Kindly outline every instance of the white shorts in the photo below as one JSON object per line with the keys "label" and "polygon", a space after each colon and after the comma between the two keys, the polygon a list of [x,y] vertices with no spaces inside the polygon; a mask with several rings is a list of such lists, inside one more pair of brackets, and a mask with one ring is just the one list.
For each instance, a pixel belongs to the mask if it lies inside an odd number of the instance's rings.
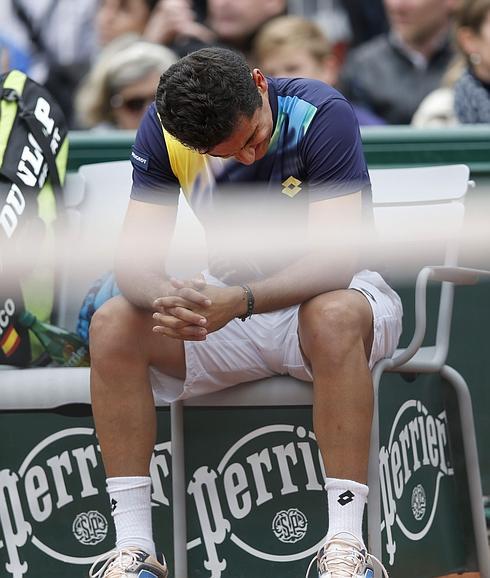
{"label": "white shorts", "polygon": [[[221,329],[208,335],[206,341],[184,341],[187,372],[185,381],[166,375],[150,366],[150,375],[155,401],[170,402],[221,390],[245,382],[280,374],[289,375],[304,381],[312,381],[311,369],[301,352],[298,334],[298,305],[265,314],[255,314],[245,322],[235,318]],[[389,286],[378,273],[364,270],[354,276],[349,287],[363,293],[372,307],[374,329],[373,342],[369,363],[371,369],[377,361],[393,354],[397,346],[402,327],[402,306],[399,296]],[[205,274],[208,284],[223,285],[220,281]]]}

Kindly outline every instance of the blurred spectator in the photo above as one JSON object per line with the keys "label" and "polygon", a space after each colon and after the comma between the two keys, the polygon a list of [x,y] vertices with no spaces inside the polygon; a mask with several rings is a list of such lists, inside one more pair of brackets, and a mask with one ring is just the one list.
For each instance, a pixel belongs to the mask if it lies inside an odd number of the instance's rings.
{"label": "blurred spectator", "polygon": [[255,38],[253,49],[256,62],[266,75],[278,77],[303,77],[320,79],[333,86],[338,79],[339,65],[337,59],[332,53],[331,46],[323,32],[314,22],[300,16],[287,15],[274,18],[264,25]]}
{"label": "blurred spectator", "polygon": [[3,36],[2,67],[20,67],[34,79],[47,87],[61,106],[70,126],[72,122],[73,102],[73,95],[80,79],[86,71],[96,49],[93,21],[97,0],[85,0],[81,3],[70,0],[2,0],[2,8],[0,12],[0,27]]}
{"label": "blurred spectator", "polygon": [[195,0],[198,11],[194,10],[194,2],[190,0],[100,0],[96,18],[97,33],[99,45],[104,46],[116,38],[131,33],[139,35],[142,39],[158,44],[162,44],[169,47],[181,57],[191,51],[204,47],[214,42],[215,36],[213,32],[199,20],[204,17],[204,8],[202,0]]}
{"label": "blurred spectator", "polygon": [[463,0],[460,8],[457,13],[457,39],[460,47],[465,57],[467,67],[455,85],[454,92],[454,105],[457,118],[462,123],[490,123],[490,0]]}
{"label": "blurred spectator", "polygon": [[85,128],[112,128],[133,130],[137,128],[146,109],[153,101],[161,73],[177,60],[177,56],[168,48],[126,36],[116,39],[104,49],[82,85],[76,99],[77,115],[81,126]]}
{"label": "blurred spectator", "polygon": [[310,20],[314,20],[329,40],[333,52],[340,64],[344,60],[345,54],[352,39],[352,32],[348,14],[344,6],[343,0],[289,0],[288,5],[288,13],[294,15],[301,16]]}
{"label": "blurred spectator", "polygon": [[31,65],[31,60],[29,54],[24,50],[23,50],[8,38],[0,33],[0,74],[12,69],[20,70],[23,72],[28,73]]}
{"label": "blurred spectator", "polygon": [[364,105],[391,124],[408,124],[423,98],[438,86],[452,58],[454,52],[450,39],[451,19],[456,0],[383,0],[390,25],[390,31],[373,39],[355,49],[349,54],[341,74],[341,89],[351,101]]}
{"label": "blurred spectator", "polygon": [[354,47],[368,41],[382,33],[386,33],[388,29],[388,24],[384,7],[383,0],[340,0],[348,16],[351,28],[350,46]]}
{"label": "blurred spectator", "polygon": [[194,4],[191,0],[158,0],[144,31],[144,38],[152,42],[167,45],[179,55],[183,56],[192,51],[214,43],[217,37],[212,30],[202,23],[202,5],[200,12],[196,12]]}
{"label": "blurred spectator", "polygon": [[238,50],[245,54],[249,60],[251,59],[252,43],[254,37],[264,23],[274,17],[286,13],[287,0],[241,0],[237,2],[233,0],[207,0],[207,21],[210,27],[216,34],[219,43]]}
{"label": "blurred spectator", "polygon": [[456,16],[456,37],[461,53],[450,69],[441,87],[428,95],[422,102],[413,119],[412,124],[419,127],[436,126],[448,126],[460,123],[490,123],[490,0],[461,0]]}
{"label": "blurred spectator", "polygon": [[152,16],[154,10],[158,3],[158,0],[99,0],[95,21],[98,41],[100,46],[104,46],[119,37],[132,33],[142,36]]}
{"label": "blurred spectator", "polygon": [[[254,52],[257,65],[268,76],[303,77],[321,80],[333,86],[337,84],[339,73],[339,63],[337,58],[333,53],[327,38],[321,29],[314,22],[300,16],[287,15],[274,18],[265,24],[256,36],[254,43]],[[383,120],[361,107],[353,106],[360,124],[383,124]]]}
{"label": "blurred spectator", "polygon": [[[181,56],[200,48],[211,45],[220,45],[239,50],[250,60],[251,54],[251,47],[253,38],[262,25],[271,18],[286,12],[287,0],[206,0],[206,19],[204,23],[199,20],[194,4],[191,0],[159,0],[156,5],[143,33],[145,39],[168,46]],[[201,7],[202,14],[202,4],[196,3],[197,7]]]}
{"label": "blurred spectator", "polygon": [[457,54],[445,75],[443,77],[440,87],[431,92],[423,99],[412,118],[411,124],[417,128],[430,127],[434,128],[441,127],[455,126],[459,124],[454,109],[454,85],[465,69],[465,64],[463,58]]}
{"label": "blurred spectator", "polygon": [[184,54],[207,45],[220,45],[241,51],[250,60],[253,37],[264,23],[273,17],[285,13],[288,0],[207,0],[207,17],[204,25],[198,21],[192,4],[189,0],[160,0],[149,23],[145,32],[145,37],[150,40],[168,45],[180,55]]}

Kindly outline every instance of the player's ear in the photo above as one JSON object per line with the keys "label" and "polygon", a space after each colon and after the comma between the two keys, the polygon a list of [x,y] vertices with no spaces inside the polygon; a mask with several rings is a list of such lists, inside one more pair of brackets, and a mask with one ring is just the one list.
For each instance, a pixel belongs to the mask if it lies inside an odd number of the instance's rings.
{"label": "player's ear", "polygon": [[268,85],[267,80],[263,73],[258,68],[254,68],[252,72],[252,77],[256,86],[257,86],[259,92],[264,93],[267,91],[267,87]]}

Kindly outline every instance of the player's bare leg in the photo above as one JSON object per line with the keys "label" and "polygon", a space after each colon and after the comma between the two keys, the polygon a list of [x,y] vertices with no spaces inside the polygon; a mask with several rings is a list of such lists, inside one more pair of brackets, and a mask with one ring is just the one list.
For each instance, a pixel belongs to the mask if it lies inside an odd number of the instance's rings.
{"label": "player's bare leg", "polygon": [[154,365],[169,375],[185,379],[185,358],[183,342],[153,333],[152,328],[154,324],[151,313],[136,308],[122,297],[115,297],[96,312],[92,320],[90,334],[91,356],[91,391],[93,412],[108,482],[108,488],[116,529],[117,549],[93,566],[90,576],[136,576],[140,570],[147,569],[159,578],[166,578],[167,570],[164,558],[156,554],[152,535],[149,466],[156,439],[156,414],[148,371],[149,365]]}
{"label": "player's bare leg", "polygon": [[368,364],[373,336],[373,318],[371,308],[365,296],[354,290],[328,292],[312,299],[301,307],[299,317],[299,331],[302,350],[311,364],[314,381],[314,428],[328,476],[349,479],[365,484],[367,480],[367,473],[373,401],[372,379]]}
{"label": "player's bare leg", "polygon": [[154,402],[149,380],[148,367],[153,365],[170,375],[185,379],[185,359],[183,342],[152,333],[153,322],[152,313],[136,308],[122,297],[116,297],[108,302],[93,315],[90,331],[91,361],[91,392],[93,413],[107,476],[129,476],[148,475],[149,465],[155,442],[156,430],[156,416]]}
{"label": "player's bare leg", "polygon": [[328,497],[329,525],[326,544],[320,551],[318,557],[318,571],[321,578],[333,578],[350,575],[354,578],[363,577],[371,571],[371,557],[366,553],[362,536],[362,522],[368,490],[367,481],[369,446],[373,408],[373,392],[371,375],[368,364],[373,338],[373,314],[367,298],[356,290],[343,290],[327,293],[313,298],[300,308],[299,321],[299,331],[301,347],[312,368],[314,387],[314,399],[313,418],[315,433],[323,459],[327,476],[325,486]]}

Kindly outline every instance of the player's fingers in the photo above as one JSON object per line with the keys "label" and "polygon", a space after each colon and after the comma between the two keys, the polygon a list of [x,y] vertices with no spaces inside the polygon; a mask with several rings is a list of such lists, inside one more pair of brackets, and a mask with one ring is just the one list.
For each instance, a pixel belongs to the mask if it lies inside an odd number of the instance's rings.
{"label": "player's fingers", "polygon": [[203,276],[204,275],[200,274],[191,279],[191,281],[192,285],[195,289],[200,291],[204,289],[206,285],[206,281]]}
{"label": "player's fingers", "polygon": [[168,309],[179,307],[190,308],[196,304],[177,295],[169,295],[171,296],[157,298],[153,303],[153,307],[163,314]]}
{"label": "player's fingers", "polygon": [[179,328],[173,328],[166,326],[159,325],[155,325],[152,329],[153,333],[162,334],[176,339],[185,340],[191,340],[198,341],[205,340],[207,335],[206,329],[193,325],[187,325],[183,327]]}
{"label": "player's fingers", "polygon": [[155,312],[152,316],[154,320],[159,326],[166,327],[170,329],[180,329],[189,324],[186,322],[172,315],[166,315],[161,313]]}
{"label": "player's fingers", "polygon": [[169,281],[174,288],[179,289],[183,288],[186,286],[186,282],[182,280],[172,277]]}
{"label": "player's fingers", "polygon": [[201,315],[190,310],[184,307],[175,307],[166,310],[171,315],[181,320],[187,324],[189,324],[201,326],[205,326],[207,322],[206,318]]}
{"label": "player's fingers", "polygon": [[211,305],[211,300],[205,295],[204,295],[199,291],[193,288],[189,287],[185,287],[178,290],[178,296],[193,303],[204,306],[208,306]]}
{"label": "player's fingers", "polygon": [[182,289],[186,287],[194,288],[199,291],[205,288],[206,282],[202,274],[199,274],[189,280],[184,280],[173,278],[170,279],[170,282],[174,288],[178,289]]}

